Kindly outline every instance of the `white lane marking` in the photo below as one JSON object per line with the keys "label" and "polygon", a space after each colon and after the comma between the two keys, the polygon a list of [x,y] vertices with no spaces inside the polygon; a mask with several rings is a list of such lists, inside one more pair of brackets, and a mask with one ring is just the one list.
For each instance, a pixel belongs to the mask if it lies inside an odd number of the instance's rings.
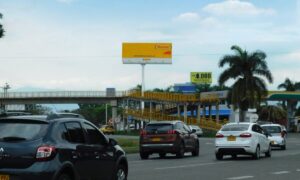
{"label": "white lane marking", "polygon": [[295,170],[298,172],[300,172],[300,169]]}
{"label": "white lane marking", "polygon": [[227,180],[236,180],[247,179],[254,178],[254,176],[238,176],[240,177],[235,177],[227,178]]}
{"label": "white lane marking", "polygon": [[214,165],[227,163],[229,162],[222,162],[218,163],[204,163],[192,164],[177,166],[171,166],[167,167],[155,168],[155,170],[163,170],[170,169],[185,168],[194,167],[201,166]]}
{"label": "white lane marking", "polygon": [[288,171],[280,171],[276,172],[270,173],[276,175],[287,174],[291,172]]}

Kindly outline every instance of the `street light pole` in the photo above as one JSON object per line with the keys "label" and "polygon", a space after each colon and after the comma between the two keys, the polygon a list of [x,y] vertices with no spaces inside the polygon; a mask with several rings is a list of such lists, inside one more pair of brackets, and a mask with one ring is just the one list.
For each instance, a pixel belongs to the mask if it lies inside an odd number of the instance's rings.
{"label": "street light pole", "polygon": [[[10,89],[11,88],[9,84],[6,82],[4,86],[0,88],[4,89],[3,90],[3,98],[7,98],[8,96],[8,89]],[[4,112],[6,109],[5,104],[4,106]],[[3,105],[1,102],[1,107],[2,109],[2,105]]]}

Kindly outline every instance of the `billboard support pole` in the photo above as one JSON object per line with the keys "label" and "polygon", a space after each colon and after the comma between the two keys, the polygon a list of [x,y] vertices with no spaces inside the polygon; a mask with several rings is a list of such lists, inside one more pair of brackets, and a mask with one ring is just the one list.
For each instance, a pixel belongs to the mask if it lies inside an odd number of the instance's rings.
{"label": "billboard support pole", "polygon": [[[141,96],[144,97],[145,85],[145,65],[147,64],[141,64],[142,68],[142,83],[141,92]],[[142,99],[141,105],[142,113],[144,110],[144,102]]]}

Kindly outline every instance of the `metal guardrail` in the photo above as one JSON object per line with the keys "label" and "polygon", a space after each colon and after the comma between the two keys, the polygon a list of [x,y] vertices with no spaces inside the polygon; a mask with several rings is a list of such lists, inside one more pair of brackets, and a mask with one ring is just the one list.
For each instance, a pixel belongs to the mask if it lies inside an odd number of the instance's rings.
{"label": "metal guardrail", "polygon": [[42,92],[16,92],[0,93],[0,98],[10,99],[27,98],[72,98],[83,98],[96,97],[94,98],[100,97],[98,98],[105,97],[122,97],[126,96],[126,92],[124,91],[117,91],[112,95],[113,94],[108,94],[108,96],[106,91],[50,91],[48,92],[44,91]]}

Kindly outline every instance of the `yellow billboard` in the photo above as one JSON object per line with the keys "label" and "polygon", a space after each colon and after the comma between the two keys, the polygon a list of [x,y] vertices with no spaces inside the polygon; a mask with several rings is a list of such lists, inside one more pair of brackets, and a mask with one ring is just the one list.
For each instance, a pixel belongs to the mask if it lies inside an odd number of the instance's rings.
{"label": "yellow billboard", "polygon": [[192,83],[199,84],[211,84],[212,82],[212,72],[191,72],[190,77]]}
{"label": "yellow billboard", "polygon": [[124,64],[172,64],[172,44],[170,43],[123,43],[122,48],[122,59]]}

